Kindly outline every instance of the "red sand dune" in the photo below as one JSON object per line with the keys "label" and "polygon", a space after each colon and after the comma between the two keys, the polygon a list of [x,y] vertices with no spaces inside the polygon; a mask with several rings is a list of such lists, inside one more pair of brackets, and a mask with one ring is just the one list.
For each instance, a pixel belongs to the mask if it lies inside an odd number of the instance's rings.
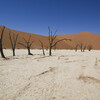
{"label": "red sand dune", "polygon": [[[93,47],[93,49],[98,49],[96,50],[100,49],[100,34],[96,34],[88,32],[82,32],[78,33],[69,35],[59,35],[57,36],[57,40],[64,38],[72,39],[71,43],[70,41],[63,41],[58,43],[56,47],[58,49],[69,49],[67,48],[71,49],[74,48],[75,44],[77,44],[81,42],[85,43],[83,44],[88,46],[90,43]],[[45,48],[49,47],[48,46],[48,37],[46,36],[39,35],[23,32],[14,30],[6,28],[4,32],[3,41],[3,48],[11,48],[11,46],[9,38],[9,32],[10,32],[12,36],[13,32],[15,34],[19,34],[18,41],[19,42],[24,43],[23,36],[27,41],[30,35],[31,35],[31,41],[35,40],[34,41],[34,42],[31,48],[36,48],[34,49],[39,48],[41,48],[39,41],[40,39],[44,44]],[[16,48],[24,48],[24,47],[20,45],[19,46],[18,42]],[[0,35],[1,33],[2,25],[1,27],[0,25]]]}

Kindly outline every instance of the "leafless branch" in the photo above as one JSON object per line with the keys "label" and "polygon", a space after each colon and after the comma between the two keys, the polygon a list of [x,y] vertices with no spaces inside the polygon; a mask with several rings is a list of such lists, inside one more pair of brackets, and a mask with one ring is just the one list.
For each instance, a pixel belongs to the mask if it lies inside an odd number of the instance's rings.
{"label": "leafless branch", "polygon": [[[56,40],[57,37],[56,32],[57,32],[57,29],[53,35],[52,31],[50,30],[50,28],[48,27],[48,30],[49,30],[49,35],[48,38],[49,38],[49,54],[51,56],[52,54],[51,54],[52,53],[51,51],[53,47],[56,46],[60,42],[64,40],[68,40],[71,41],[71,39],[65,39],[65,38],[60,40]],[[56,40],[56,41],[55,41]]]}
{"label": "leafless branch", "polygon": [[11,44],[11,45],[13,52],[13,56],[15,56],[15,51],[16,43],[18,38],[18,34],[15,36],[14,32],[13,35],[13,40],[11,37],[11,33],[9,31],[9,37]]}
{"label": "leafless branch", "polygon": [[[34,55],[30,52],[30,49],[34,41],[30,42],[31,35],[29,36],[29,39],[27,40],[25,38],[22,39],[25,41],[25,44],[19,42],[20,45],[24,46],[25,48],[27,48],[28,51],[28,55]],[[25,45],[26,44],[26,45]]]}
{"label": "leafless branch", "polygon": [[39,40],[39,42],[40,42],[43,53],[43,55],[45,55],[44,48],[43,42]]}
{"label": "leafless branch", "polygon": [[90,43],[87,48],[88,48],[89,52],[90,51],[94,48],[93,47]]}
{"label": "leafless branch", "polygon": [[2,44],[3,36],[5,28],[5,26],[3,26],[3,28],[1,32],[0,45],[0,50],[2,58],[5,58],[6,60],[5,54],[4,56]]}

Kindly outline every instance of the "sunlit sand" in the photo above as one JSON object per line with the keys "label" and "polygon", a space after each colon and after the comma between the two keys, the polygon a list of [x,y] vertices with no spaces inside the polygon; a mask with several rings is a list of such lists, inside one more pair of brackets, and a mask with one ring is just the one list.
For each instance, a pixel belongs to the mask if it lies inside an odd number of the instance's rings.
{"label": "sunlit sand", "polygon": [[12,51],[10,50],[5,50],[4,52],[6,57],[10,58],[7,60],[0,58],[0,100],[100,100],[100,50],[94,50],[90,52],[88,51],[82,52],[80,51],[76,52],[73,50],[58,50],[52,51],[52,56],[48,56],[48,51],[44,51],[46,52],[46,56],[42,56],[42,50],[30,50],[33,54],[33,56],[27,55],[27,50],[22,50],[18,49],[20,50],[16,50],[16,55],[14,58],[12,55]]}

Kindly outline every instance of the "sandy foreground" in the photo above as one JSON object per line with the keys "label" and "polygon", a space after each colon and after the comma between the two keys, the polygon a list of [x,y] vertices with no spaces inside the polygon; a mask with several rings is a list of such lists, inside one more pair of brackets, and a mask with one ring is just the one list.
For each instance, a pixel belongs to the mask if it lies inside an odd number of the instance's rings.
{"label": "sandy foreground", "polygon": [[35,55],[31,56],[27,55],[27,50],[16,50],[16,55],[14,58],[12,55],[12,51],[10,50],[5,50],[5,55],[9,58],[11,58],[9,60],[5,60],[1,58],[0,59],[0,100],[100,100],[100,50],[96,51],[96,50],[89,52],[90,51],[83,52],[79,52],[81,51],[76,52],[72,50],[59,50],[53,51],[53,56],[48,56],[48,51],[46,51],[46,56],[43,56],[41,50],[31,50],[31,52]]}

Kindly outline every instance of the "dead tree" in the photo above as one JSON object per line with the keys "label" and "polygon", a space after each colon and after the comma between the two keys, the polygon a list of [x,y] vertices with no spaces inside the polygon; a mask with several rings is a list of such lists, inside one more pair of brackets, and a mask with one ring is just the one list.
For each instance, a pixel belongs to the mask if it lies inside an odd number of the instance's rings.
{"label": "dead tree", "polygon": [[77,53],[78,46],[80,45],[77,44],[76,43],[74,48]]}
{"label": "dead tree", "polygon": [[39,42],[40,42],[43,53],[44,57],[45,56],[44,47],[43,42],[39,40]]}
{"label": "dead tree", "polygon": [[30,49],[33,43],[33,42],[34,41],[30,42],[31,34],[28,40],[28,42],[24,37],[23,39],[25,42],[25,44],[19,42],[19,44],[25,47],[28,51],[28,55],[33,55],[30,51]]}
{"label": "dead tree", "polygon": [[84,51],[85,53],[86,45],[84,45],[83,49],[83,53]]}
{"label": "dead tree", "polygon": [[82,41],[81,43],[80,41],[79,46],[81,50],[81,52],[84,52],[86,48],[86,46]]}
{"label": "dead tree", "polygon": [[13,40],[12,38],[10,33],[9,32],[9,37],[12,49],[13,53],[13,56],[15,56],[15,51],[16,43],[18,38],[18,34],[15,36],[14,32],[13,35]]}
{"label": "dead tree", "polygon": [[[52,56],[52,48],[54,47],[60,42],[64,40],[68,40],[71,41],[71,39],[66,39],[66,38],[59,40],[56,39],[57,35],[56,34],[57,31],[56,30],[54,34],[52,34],[52,32],[48,26],[49,33],[49,37],[48,35],[49,41],[49,56]],[[56,40],[58,41],[55,41]]]}
{"label": "dead tree", "polygon": [[81,52],[83,52],[83,42],[80,42],[79,45]]}
{"label": "dead tree", "polygon": [[88,45],[88,47],[87,47],[89,51],[91,51],[93,47],[91,46],[93,45]]}
{"label": "dead tree", "polygon": [[0,44],[0,48],[1,56],[2,58],[6,58],[3,52],[2,42],[3,38],[4,30],[5,30],[5,26],[3,26],[3,28],[1,32]]}

